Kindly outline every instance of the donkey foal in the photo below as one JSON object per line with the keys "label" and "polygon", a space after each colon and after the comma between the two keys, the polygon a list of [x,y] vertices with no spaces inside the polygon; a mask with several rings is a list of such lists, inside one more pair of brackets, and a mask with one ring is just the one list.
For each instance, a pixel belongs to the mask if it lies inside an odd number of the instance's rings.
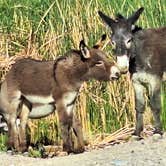
{"label": "donkey foal", "polygon": [[[119,78],[120,72],[114,63],[110,62],[105,53],[98,49],[99,45],[95,45],[94,48],[88,48],[82,40],[80,43],[79,50],[71,50],[61,57],[54,61],[39,61],[32,59],[21,59],[16,62],[6,76],[6,79],[1,83],[0,96],[0,114],[2,114],[7,123],[8,127],[9,140],[8,142],[9,146],[14,148],[18,151],[24,151],[27,149],[26,134],[26,127],[28,118],[41,118],[47,116],[57,110],[59,117],[60,124],[63,142],[63,150],[69,152],[79,153],[84,151],[84,146],[82,130],[80,123],[73,115],[73,107],[80,88],[83,82],[91,79],[95,79],[101,81],[108,81]],[[72,140],[69,134],[72,128],[77,139],[77,147],[73,147]],[[20,118],[20,126],[15,125],[17,118]]]}

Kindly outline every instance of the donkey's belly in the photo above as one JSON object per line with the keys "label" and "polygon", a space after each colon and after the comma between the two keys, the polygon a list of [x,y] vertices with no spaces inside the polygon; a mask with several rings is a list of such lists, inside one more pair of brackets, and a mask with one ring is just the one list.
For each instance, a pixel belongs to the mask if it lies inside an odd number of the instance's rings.
{"label": "donkey's belly", "polygon": [[41,105],[33,107],[32,108],[31,112],[29,114],[29,118],[38,119],[36,118],[41,118],[47,116],[52,113],[53,113],[55,109],[54,105],[50,104],[45,104]]}
{"label": "donkey's belly", "polygon": [[24,95],[25,98],[31,103],[39,103],[45,105],[46,104],[47,105],[49,103],[54,102],[54,100],[52,96],[51,95],[47,96],[43,96],[33,95]]}

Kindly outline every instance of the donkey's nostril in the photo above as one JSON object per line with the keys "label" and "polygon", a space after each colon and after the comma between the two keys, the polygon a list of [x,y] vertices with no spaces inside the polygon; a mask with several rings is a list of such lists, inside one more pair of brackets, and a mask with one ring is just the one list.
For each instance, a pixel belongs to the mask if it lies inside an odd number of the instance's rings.
{"label": "donkey's nostril", "polygon": [[120,72],[116,72],[115,75],[118,79],[120,76]]}
{"label": "donkey's nostril", "polygon": [[121,75],[122,74],[126,74],[128,71],[129,70],[128,67],[123,67],[125,68],[120,68]]}

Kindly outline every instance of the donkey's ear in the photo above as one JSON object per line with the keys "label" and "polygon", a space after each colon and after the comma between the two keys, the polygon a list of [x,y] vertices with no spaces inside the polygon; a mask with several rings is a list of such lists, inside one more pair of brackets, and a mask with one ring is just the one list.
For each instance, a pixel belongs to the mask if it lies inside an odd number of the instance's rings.
{"label": "donkey's ear", "polygon": [[87,59],[90,58],[90,53],[89,49],[86,45],[84,41],[85,40],[81,40],[79,46],[79,48],[83,57],[83,58]]}
{"label": "donkey's ear", "polygon": [[98,11],[99,16],[102,18],[103,22],[107,25],[113,30],[115,28],[115,24],[116,24],[115,20],[114,20],[100,11]]}
{"label": "donkey's ear", "polygon": [[117,21],[121,20],[125,20],[126,18],[122,15],[119,13],[117,14],[116,15],[116,19]]}
{"label": "donkey's ear", "polygon": [[130,22],[131,24],[135,24],[135,23],[138,19],[141,13],[143,12],[144,8],[142,7],[136,11],[132,16],[127,19],[129,23]]}
{"label": "donkey's ear", "polygon": [[104,41],[106,41],[107,36],[108,35],[104,34],[100,37],[102,38],[93,46],[93,48],[98,49],[102,47],[104,43]]}

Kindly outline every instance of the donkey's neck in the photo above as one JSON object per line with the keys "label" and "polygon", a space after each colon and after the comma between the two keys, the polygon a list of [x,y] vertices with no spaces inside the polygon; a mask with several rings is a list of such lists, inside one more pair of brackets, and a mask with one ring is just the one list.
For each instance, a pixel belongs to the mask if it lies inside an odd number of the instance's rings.
{"label": "donkey's neck", "polygon": [[55,74],[56,81],[59,85],[60,86],[64,86],[63,88],[67,89],[71,89],[75,91],[79,90],[83,82],[89,80],[88,76],[87,75],[88,69],[89,71],[87,63],[82,61],[80,56],[72,55],[70,58],[70,56],[63,60],[59,61],[56,67]]}

